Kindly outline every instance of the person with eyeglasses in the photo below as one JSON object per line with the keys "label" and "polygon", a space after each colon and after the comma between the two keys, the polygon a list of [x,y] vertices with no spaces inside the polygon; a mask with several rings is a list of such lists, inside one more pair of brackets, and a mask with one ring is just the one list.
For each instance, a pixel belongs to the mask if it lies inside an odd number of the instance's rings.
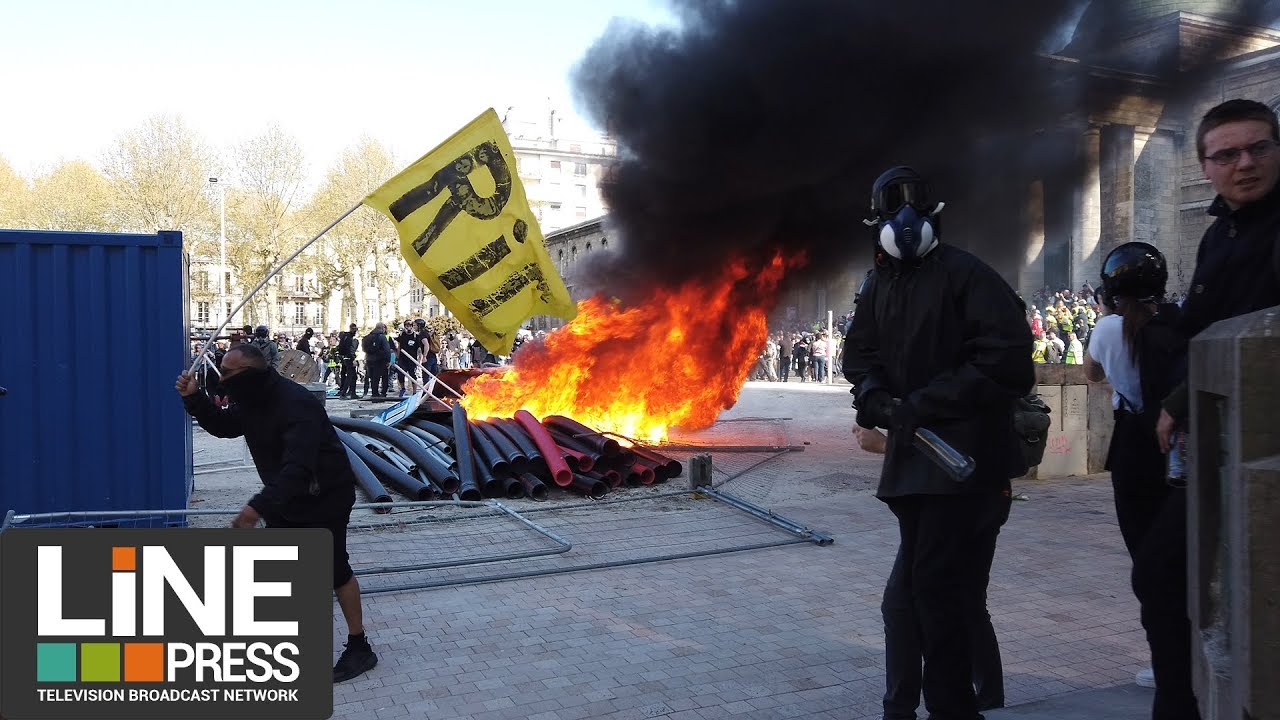
{"label": "person with eyeglasses", "polygon": [[[1207,212],[1216,219],[1203,235],[1197,253],[1197,263],[1177,328],[1187,341],[1218,321],[1280,305],[1280,148],[1280,123],[1275,112],[1261,102],[1234,98],[1212,108],[1202,118],[1195,139],[1203,173],[1217,193]],[[1191,684],[1190,664],[1192,627],[1187,608],[1187,493],[1172,493],[1153,523],[1134,561],[1133,588],[1142,606],[1143,622],[1152,645],[1157,687],[1152,709],[1153,720],[1198,720],[1198,708],[1186,699],[1185,687]],[[1167,454],[1173,445],[1175,433],[1188,430],[1189,399],[1185,355],[1169,361],[1181,369],[1177,387],[1165,397],[1156,429],[1161,451]],[[1163,674],[1155,648],[1159,642],[1176,661]]]}

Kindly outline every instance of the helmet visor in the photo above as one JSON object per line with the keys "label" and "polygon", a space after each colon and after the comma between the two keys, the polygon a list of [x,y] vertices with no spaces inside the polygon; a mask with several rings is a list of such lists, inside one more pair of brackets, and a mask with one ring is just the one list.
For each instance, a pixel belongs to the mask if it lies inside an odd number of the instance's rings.
{"label": "helmet visor", "polygon": [[874,199],[874,209],[884,215],[895,215],[904,207],[909,205],[921,212],[927,212],[931,206],[927,184],[922,181],[914,180],[905,180],[888,184],[878,190]]}

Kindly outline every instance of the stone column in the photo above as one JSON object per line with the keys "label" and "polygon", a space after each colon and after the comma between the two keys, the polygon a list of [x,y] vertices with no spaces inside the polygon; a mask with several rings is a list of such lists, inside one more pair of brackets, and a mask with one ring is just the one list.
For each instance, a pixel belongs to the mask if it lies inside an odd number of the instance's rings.
{"label": "stone column", "polygon": [[1096,277],[1100,268],[1100,263],[1110,251],[1121,244],[1132,241],[1134,236],[1134,174],[1136,133],[1134,126],[1122,125],[1110,125],[1102,130],[1100,141],[1100,157],[1099,198],[1102,221],[1096,266],[1085,275]]}
{"label": "stone column", "polygon": [[1280,522],[1280,435],[1275,429],[1276,400],[1280,397],[1280,378],[1274,370],[1280,362],[1280,306],[1216,323],[1192,340],[1190,352],[1191,421],[1188,466],[1188,554],[1189,614],[1192,621],[1193,684],[1203,720],[1280,719],[1280,683],[1276,682],[1280,658]]}
{"label": "stone column", "polygon": [[1029,299],[1035,292],[1043,287],[1045,275],[1045,234],[1044,181],[1036,180],[1029,185],[1026,212],[1026,225],[1027,231],[1026,250],[1019,278],[1019,287],[1025,297]]}
{"label": "stone column", "polygon": [[1077,193],[1071,242],[1071,277],[1072,289],[1077,289],[1087,280],[1094,280],[1098,274],[1100,259],[1097,255],[1101,232],[1100,195],[1100,127],[1092,124],[1081,137],[1082,184]]}

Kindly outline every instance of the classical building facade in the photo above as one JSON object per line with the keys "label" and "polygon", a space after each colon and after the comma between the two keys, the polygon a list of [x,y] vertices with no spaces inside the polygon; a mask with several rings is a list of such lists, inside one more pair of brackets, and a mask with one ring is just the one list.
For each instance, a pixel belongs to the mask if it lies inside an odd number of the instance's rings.
{"label": "classical building facade", "polygon": [[1066,178],[1031,178],[1028,195],[1028,238],[1025,263],[1017,283],[1025,293],[1044,286],[1079,288],[1086,280],[1096,285],[1102,261],[1110,250],[1126,241],[1145,241],[1161,249],[1170,261],[1170,292],[1185,293],[1194,269],[1198,241],[1212,219],[1205,213],[1215,194],[1202,172],[1195,137],[1200,117],[1215,104],[1236,97],[1254,99],[1276,108],[1280,105],[1280,30],[1257,26],[1258,19],[1242,19],[1243,0],[1132,0],[1103,6],[1096,0],[1084,13],[1070,44],[1051,59],[1076,82],[1075,91],[1088,100],[1082,110],[1045,135],[1052,141],[1073,144],[1081,173]]}
{"label": "classical building facade", "polygon": [[601,216],[606,212],[599,188],[600,180],[606,166],[616,155],[616,142],[606,136],[566,137],[560,130],[557,110],[550,106],[545,111],[530,113],[509,109],[503,121],[517,159],[518,172],[533,210],[544,233],[579,224]]}

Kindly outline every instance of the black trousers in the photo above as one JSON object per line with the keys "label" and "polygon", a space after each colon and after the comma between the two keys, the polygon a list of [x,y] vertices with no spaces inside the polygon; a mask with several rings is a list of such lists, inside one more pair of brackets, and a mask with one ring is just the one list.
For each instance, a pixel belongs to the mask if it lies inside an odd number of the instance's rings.
{"label": "black trousers", "polygon": [[1171,488],[1169,495],[1140,545],[1134,563],[1132,579],[1134,591],[1141,605],[1141,619],[1151,651],[1156,687],[1151,720],[1200,720],[1200,715],[1192,687],[1191,658],[1191,623],[1188,616],[1187,539],[1187,501],[1185,488]]}
{"label": "black trousers", "polygon": [[342,363],[339,393],[339,397],[355,397],[356,378],[357,374],[353,358],[343,358]]}
{"label": "black trousers", "polygon": [[382,361],[367,362],[366,371],[369,376],[372,385],[370,394],[375,397],[382,396],[386,397],[389,387],[389,380],[388,376],[390,364],[388,360],[380,360]]}
{"label": "black trousers", "polygon": [[782,356],[779,363],[780,376],[780,380],[784,382],[788,381],[791,368],[791,356]]}
{"label": "black trousers", "polygon": [[882,606],[886,635],[886,690],[884,704],[885,718],[914,719],[921,689],[931,720],[977,720],[981,718],[974,680],[981,683],[985,701],[1003,703],[1003,686],[998,647],[986,608],[986,593],[998,535],[1009,514],[1012,499],[1003,492],[940,496],[906,496],[887,500],[899,523],[900,547],[884,593]]}
{"label": "black trousers", "polygon": [[1166,456],[1161,453],[1154,435],[1154,425],[1125,410],[1117,410],[1114,414],[1115,422],[1107,459],[1106,468],[1111,474],[1118,525],[1131,559],[1136,559],[1139,547],[1164,506],[1172,490],[1166,480]]}

